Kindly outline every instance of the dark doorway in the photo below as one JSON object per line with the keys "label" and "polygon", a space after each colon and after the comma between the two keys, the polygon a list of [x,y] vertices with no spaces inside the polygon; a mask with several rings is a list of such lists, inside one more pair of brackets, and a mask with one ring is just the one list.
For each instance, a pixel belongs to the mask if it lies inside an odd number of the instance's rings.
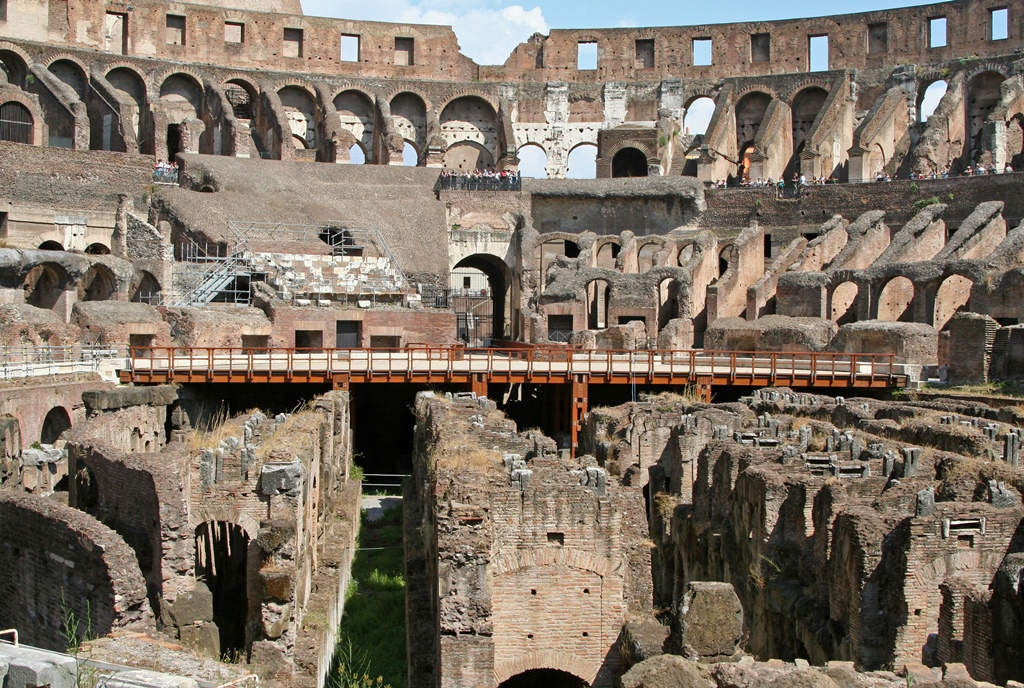
{"label": "dark doorway", "polygon": [[167,127],[167,139],[168,161],[173,161],[178,153],[181,152],[181,136],[180,125],[174,124]]}
{"label": "dark doorway", "polygon": [[62,407],[57,406],[49,411],[44,420],[40,436],[40,442],[46,444],[52,444],[59,438],[62,433],[71,428],[71,421],[67,411]]}
{"label": "dark doorway", "polygon": [[359,348],[361,344],[360,331],[361,321],[336,321],[336,348]]}
{"label": "dark doorway", "polygon": [[514,676],[500,684],[499,688],[587,688],[588,683],[581,679],[569,673],[552,669],[533,669]]}
{"label": "dark doorway", "polygon": [[616,153],[612,160],[612,177],[616,178],[625,177],[644,177],[648,176],[648,163],[647,158],[640,150],[630,147],[623,149]]}
{"label": "dark doorway", "polygon": [[299,349],[318,350],[323,348],[323,332],[320,330],[295,330],[295,348]]}
{"label": "dark doorway", "polygon": [[208,521],[196,528],[196,555],[195,570],[197,579],[202,580],[211,591],[213,599],[213,619],[219,629],[221,657],[236,658],[246,650],[246,625],[248,617],[247,586],[247,560],[249,537],[241,527],[235,524],[221,521]]}
{"label": "dark doorway", "polygon": [[460,340],[471,346],[488,346],[494,340],[504,339],[506,335],[506,324],[510,319],[507,309],[510,303],[511,275],[508,266],[497,256],[486,254],[475,254],[462,259],[453,269],[451,281],[451,297],[457,320],[458,334]]}

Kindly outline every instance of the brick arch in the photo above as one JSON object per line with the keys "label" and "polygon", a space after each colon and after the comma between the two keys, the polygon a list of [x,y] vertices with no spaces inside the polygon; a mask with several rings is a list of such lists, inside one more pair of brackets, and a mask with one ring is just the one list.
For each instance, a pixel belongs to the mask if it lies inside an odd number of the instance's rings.
{"label": "brick arch", "polygon": [[133,63],[126,61],[117,61],[104,66],[102,73],[103,78],[107,79],[112,71],[119,69],[124,69],[131,72],[140,80],[143,85],[146,96],[150,95],[152,79],[147,78]]}
{"label": "brick arch", "polygon": [[749,86],[743,90],[735,93],[732,97],[732,104],[734,107],[745,97],[753,93],[760,93],[766,95],[773,100],[785,100],[779,96],[778,90],[765,83],[756,83]]}
{"label": "brick arch", "polygon": [[227,86],[232,81],[238,81],[243,82],[248,85],[252,89],[254,93],[258,94],[263,90],[262,85],[259,81],[252,78],[251,75],[243,72],[231,72],[222,75],[218,82],[219,86]]}
{"label": "brick arch", "polygon": [[436,111],[439,117],[446,107],[459,98],[470,97],[478,98],[488,103],[494,111],[496,124],[498,120],[499,103],[493,97],[474,89],[461,89],[456,91],[449,93],[447,97],[438,104]]}
{"label": "brick arch", "polygon": [[315,103],[319,104],[319,99],[316,88],[311,84],[305,80],[294,78],[285,78],[272,82],[271,90],[276,95],[286,88],[293,87],[298,88],[308,93]]}
{"label": "brick arch", "polygon": [[333,88],[329,93],[329,101],[333,104],[334,100],[343,93],[350,91],[356,92],[365,97],[370,103],[372,108],[376,108],[377,98],[378,93],[374,90],[365,88],[365,85],[349,82],[345,82],[339,87]]}
{"label": "brick arch", "polygon": [[430,112],[433,108],[433,100],[427,96],[424,91],[412,86],[406,85],[396,87],[392,90],[381,93],[382,97],[391,105],[394,99],[400,95],[408,93],[419,98],[423,104],[426,112]]}
{"label": "brick arch", "polygon": [[604,159],[610,161],[617,153],[626,148],[635,148],[645,155],[649,163],[653,161],[658,161],[658,156],[651,152],[647,145],[636,140],[624,140],[616,143],[603,154],[599,159]]}
{"label": "brick arch", "polygon": [[[491,572],[493,578],[512,573],[527,567],[536,566],[559,566],[591,572],[603,578],[610,576],[615,568],[611,560],[593,552],[571,547],[560,547],[558,548],[545,548],[534,550],[517,550],[495,556],[491,561]],[[608,274],[615,275],[614,271]]]}
{"label": "brick arch", "polygon": [[574,654],[549,650],[542,650],[519,656],[514,660],[496,665],[494,670],[495,686],[499,685],[512,677],[530,670],[541,669],[550,669],[567,672],[591,684],[596,678],[599,667],[593,667]]}
{"label": "brick arch", "polygon": [[90,72],[88,65],[77,56],[66,52],[58,52],[50,55],[44,63],[47,69],[55,63],[59,61],[67,61],[73,63],[80,67],[88,80]]}
{"label": "brick arch", "polygon": [[0,51],[7,51],[15,54],[24,61],[27,69],[37,62],[24,50],[20,47],[7,41],[0,40]]}
{"label": "brick arch", "polygon": [[0,106],[7,103],[15,102],[27,108],[33,120],[32,125],[32,138],[31,145],[38,146],[43,146],[45,123],[43,117],[42,111],[38,104],[34,99],[24,92],[10,90],[12,91],[5,91],[2,98],[0,98]]}
{"label": "brick arch", "polygon": [[236,508],[221,506],[198,506],[192,510],[189,525],[193,535],[196,528],[204,523],[220,521],[236,525],[246,532],[251,542],[255,541],[259,533],[259,524],[252,516]]}
{"label": "brick arch", "polygon": [[202,76],[196,71],[190,67],[183,65],[177,65],[176,67],[163,70],[154,74],[150,87],[156,90],[148,95],[153,103],[160,99],[160,90],[166,81],[172,77],[177,75],[181,75],[192,79],[199,91],[201,97],[205,97],[205,82]]}
{"label": "brick arch", "polygon": [[826,80],[807,79],[802,81],[791,89],[788,95],[784,100],[792,106],[800,95],[810,89],[817,89],[825,91],[826,95],[830,94],[831,84]]}
{"label": "brick arch", "polygon": [[1000,63],[988,61],[978,63],[971,63],[970,68],[959,72],[964,75],[965,81],[965,87],[969,88],[971,81],[980,75],[987,72],[994,72],[999,74],[1006,78],[1010,78],[1010,70],[1004,65]]}
{"label": "brick arch", "polygon": [[706,87],[698,87],[687,91],[683,98],[684,110],[688,110],[691,105],[697,100],[701,98],[709,98],[714,102],[719,91],[718,86],[708,86]]}

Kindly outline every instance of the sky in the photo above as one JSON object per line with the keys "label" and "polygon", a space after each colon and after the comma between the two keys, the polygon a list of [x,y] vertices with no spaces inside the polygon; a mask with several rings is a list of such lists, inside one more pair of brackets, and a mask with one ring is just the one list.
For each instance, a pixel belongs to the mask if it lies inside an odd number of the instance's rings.
{"label": "sky", "polygon": [[604,28],[646,26],[671,26],[783,19],[868,11],[934,3],[927,0],[851,0],[823,4],[818,0],[722,0],[718,2],[687,2],[667,0],[589,0],[582,2],[551,0],[518,2],[502,0],[362,0],[301,0],[306,15],[362,20],[451,25],[455,30],[462,52],[482,65],[503,64],[515,46],[537,33],[547,34],[551,28]]}

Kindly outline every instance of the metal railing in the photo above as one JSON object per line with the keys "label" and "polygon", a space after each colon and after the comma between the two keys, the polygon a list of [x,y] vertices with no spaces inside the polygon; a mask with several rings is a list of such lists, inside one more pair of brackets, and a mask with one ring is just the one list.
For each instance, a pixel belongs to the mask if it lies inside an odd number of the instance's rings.
{"label": "metal railing", "polygon": [[346,349],[133,347],[129,363],[131,373],[163,371],[171,375],[198,371],[238,376],[312,374],[320,376],[349,375],[372,381],[374,377],[393,379],[395,375],[442,375],[458,378],[481,373],[493,377],[563,377],[584,375],[594,379],[647,381],[693,379],[711,376],[723,384],[755,380],[803,380],[812,385],[817,380],[884,381],[898,376],[894,354],[799,353],[692,350],[581,350],[564,347],[536,347],[475,349],[458,346],[427,346],[393,349]]}
{"label": "metal railing", "polygon": [[92,372],[96,372],[103,362],[126,358],[128,354],[126,347],[83,344],[66,346],[34,346],[24,345],[0,347],[0,380],[6,380],[30,377]]}

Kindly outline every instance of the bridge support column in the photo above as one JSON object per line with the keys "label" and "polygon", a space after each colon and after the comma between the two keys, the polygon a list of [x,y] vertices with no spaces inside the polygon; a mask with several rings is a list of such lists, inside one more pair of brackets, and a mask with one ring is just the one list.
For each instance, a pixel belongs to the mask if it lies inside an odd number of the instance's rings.
{"label": "bridge support column", "polygon": [[573,457],[577,455],[579,444],[579,434],[582,429],[583,419],[588,409],[588,379],[586,375],[574,375],[571,382],[570,424],[571,442],[571,452]]}
{"label": "bridge support column", "polygon": [[478,398],[482,397],[486,398],[488,390],[487,373],[473,373],[471,381],[471,390]]}
{"label": "bridge support column", "polygon": [[706,403],[711,403],[712,399],[712,376],[698,376],[696,384],[696,390],[700,400]]}
{"label": "bridge support column", "polygon": [[335,375],[331,377],[332,389],[337,390],[348,391],[350,388],[350,379],[348,375]]}

